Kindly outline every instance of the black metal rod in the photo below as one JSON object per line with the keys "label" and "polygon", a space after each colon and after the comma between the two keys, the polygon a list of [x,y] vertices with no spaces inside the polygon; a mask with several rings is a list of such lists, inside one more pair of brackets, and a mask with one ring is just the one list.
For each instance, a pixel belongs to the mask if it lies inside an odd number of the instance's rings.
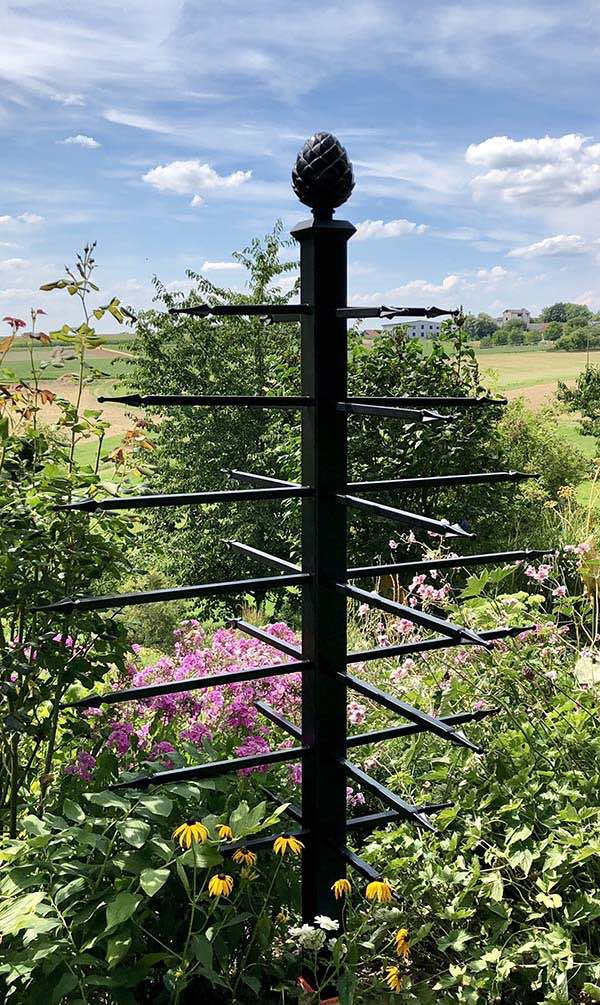
{"label": "black metal rod", "polygon": [[232,540],[226,540],[225,544],[231,548],[243,554],[245,554],[275,568],[278,568],[288,572],[301,572],[300,567],[288,561],[240,542]]}
{"label": "black metal rod", "polygon": [[381,609],[398,617],[403,618],[428,629],[437,630],[453,638],[490,648],[490,644],[481,635],[462,626],[457,626],[452,623],[415,608],[392,601],[375,593],[368,592],[347,584],[338,584],[338,589],[346,595]]}
{"label": "black metal rod", "polygon": [[[346,663],[350,664],[388,658],[407,656],[419,653],[465,645],[465,640],[458,638],[453,639],[444,637],[417,641],[412,643],[406,643],[387,647],[383,646],[372,649],[348,653]],[[484,630],[478,633],[480,638],[489,642],[510,637],[515,637],[523,633],[534,631],[536,626],[528,626],[488,630]]]}
{"label": "black metal rod", "polygon": [[438,520],[371,501],[362,499],[351,495],[340,495],[336,498],[342,503],[353,508],[365,510],[377,518],[386,519],[412,527],[419,528],[447,537],[456,537],[471,538],[475,535],[465,530],[458,524],[451,524],[446,520]]}
{"label": "black metal rod", "polygon": [[224,490],[190,493],[181,493],[162,495],[125,496],[98,500],[91,498],[72,503],[59,505],[55,509],[63,511],[73,511],[96,512],[100,510],[139,509],[169,507],[173,506],[214,504],[222,502],[231,502],[285,499],[308,496],[314,491],[306,485],[296,487],[284,487]]}
{"label": "black metal rod", "polygon": [[[395,810],[390,810],[349,818],[346,823],[346,828],[348,831],[359,830],[373,830],[398,820],[400,814]],[[448,802],[444,803],[433,803],[416,807],[420,812],[425,813],[439,812],[443,809],[451,807],[453,803]]]}
{"label": "black metal rod", "polygon": [[175,782],[211,778],[230,773],[247,768],[256,767],[266,764],[288,763],[300,760],[306,752],[306,748],[302,746],[250,755],[237,758],[187,767],[168,770],[128,781],[114,784],[109,787],[113,790],[128,788],[140,788],[144,789],[151,785],[168,784]]}
{"label": "black metal rod", "polygon": [[230,621],[230,625],[243,633],[252,637],[288,655],[301,660],[303,659],[303,654],[299,647],[280,639],[257,627],[247,622],[243,619],[235,618]]}
{"label": "black metal rod", "polygon": [[348,489],[354,491],[405,490],[427,488],[443,488],[451,485],[508,482],[518,482],[539,477],[537,474],[514,471],[499,471],[493,472],[420,477],[411,477],[395,479],[355,482],[348,483]]}
{"label": "black metal rod", "polygon": [[200,395],[178,394],[152,394],[148,395],[131,394],[119,396],[99,396],[97,400],[101,403],[108,402],[116,402],[137,407],[146,405],[195,406],[228,407],[233,406],[263,408],[306,408],[313,404],[312,398],[305,396],[261,396],[239,395]]}
{"label": "black metal rod", "polygon": [[262,791],[275,803],[279,805],[286,802],[285,814],[299,823],[302,824],[302,812],[300,807],[293,803],[288,802],[278,795],[276,792],[265,786],[261,786]]}
{"label": "black metal rod", "polygon": [[217,316],[269,316],[276,317],[281,315],[286,316],[297,315],[299,319],[312,314],[314,309],[310,304],[302,303],[298,304],[256,304],[200,305],[188,307],[172,308],[168,311],[172,316],[181,314],[200,317]]}
{"label": "black metal rod", "polygon": [[288,481],[254,473],[233,469],[221,469],[223,473],[238,481],[266,487],[299,487],[299,483]]}
{"label": "black metal rod", "polygon": [[551,549],[527,549],[529,550],[511,551],[463,556],[455,558],[447,558],[429,559],[352,568],[348,570],[348,579],[384,575],[396,575],[405,572],[416,572],[437,569],[450,569],[475,566],[499,564],[503,562],[510,563],[520,561],[525,561],[557,553]]}
{"label": "black metal rod", "polygon": [[296,574],[266,577],[162,589],[153,591],[77,599],[66,598],[55,603],[38,607],[33,609],[41,611],[102,610],[170,600],[176,600],[209,595],[219,595],[231,593],[244,592],[255,589],[274,589],[306,584],[310,579],[309,574],[300,573]]}
{"label": "black metal rod", "polygon": [[440,737],[479,754],[483,753],[482,748],[468,740],[463,734],[457,732],[441,718],[436,718],[415,708],[415,707],[392,696],[371,684],[351,675],[346,675],[347,686],[366,697],[398,714],[418,726],[424,731],[431,732]]}
{"label": "black metal rod", "polygon": [[259,700],[254,702],[255,707],[268,719],[297,740],[302,740],[302,730],[294,725],[290,720],[283,716],[265,702]]}
{"label": "black metal rod", "polygon": [[348,865],[349,865],[370,882],[381,880],[381,875],[371,865],[345,846],[337,846],[338,852]]}
{"label": "black metal rod", "polygon": [[297,829],[295,830],[278,832],[269,834],[254,838],[243,839],[230,843],[224,843],[219,846],[219,852],[225,856],[230,856],[240,849],[257,851],[266,848],[272,848],[274,842],[277,838],[282,836],[291,837],[301,840],[308,836],[308,831],[304,829]]}
{"label": "black metal rod", "polygon": [[474,398],[455,396],[353,396],[347,400],[351,402],[402,407],[445,407],[460,408],[483,407],[490,405],[503,406],[509,402],[506,398],[493,398],[489,396],[482,396]]}
{"label": "black metal rod", "polygon": [[417,806],[410,804],[394,793],[356,765],[344,758],[343,764],[346,773],[371,791],[385,803],[397,810],[399,815],[431,831],[436,830],[426,815],[419,812]]}
{"label": "black metal rod", "polygon": [[97,695],[92,695],[77,701],[63,704],[60,708],[96,708],[106,704],[117,704],[132,701],[139,701],[165,694],[173,694],[255,680],[296,673],[312,669],[312,665],[307,660],[290,663],[280,664],[264,667],[239,670],[168,682],[123,690]]}
{"label": "black metal rod", "polygon": [[382,406],[371,404],[365,404],[350,402],[340,402],[337,406],[338,410],[353,415],[362,415],[396,419],[407,423],[420,422],[431,425],[446,424],[454,420],[454,415],[444,415],[423,409],[414,409],[399,407]]}
{"label": "black metal rod", "polygon": [[[427,731],[427,727],[419,724],[408,724],[353,735],[348,737],[347,744],[349,748],[367,745],[393,739],[417,734]],[[470,722],[479,721],[489,716],[500,713],[500,708],[492,708],[439,716],[439,721],[448,725],[456,725]]]}
{"label": "black metal rod", "polygon": [[392,318],[396,317],[419,318],[423,317],[432,318],[443,316],[459,317],[462,312],[458,309],[448,310],[435,307],[424,308],[394,307],[382,306],[378,307],[356,307],[338,308],[335,316],[342,319],[363,318]]}

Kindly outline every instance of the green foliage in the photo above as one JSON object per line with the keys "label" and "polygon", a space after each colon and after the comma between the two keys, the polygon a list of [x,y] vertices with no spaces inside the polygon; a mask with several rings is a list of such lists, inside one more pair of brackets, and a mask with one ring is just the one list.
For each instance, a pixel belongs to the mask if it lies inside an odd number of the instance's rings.
{"label": "green foliage", "polygon": [[594,315],[586,305],[579,304],[568,302],[558,302],[545,308],[542,312],[540,317],[542,322],[555,322],[564,323],[569,321],[580,320],[586,323],[593,319]]}
{"label": "green foliage", "polygon": [[578,376],[574,386],[570,386],[562,381],[558,381],[557,397],[566,407],[568,411],[579,413],[581,417],[580,430],[583,435],[594,436],[598,441],[600,437],[600,366],[593,365],[585,368]]}
{"label": "green foliage", "polygon": [[492,336],[498,331],[498,323],[489,315],[481,311],[477,316],[470,315],[465,319],[464,326],[466,332],[469,338],[478,340]]}

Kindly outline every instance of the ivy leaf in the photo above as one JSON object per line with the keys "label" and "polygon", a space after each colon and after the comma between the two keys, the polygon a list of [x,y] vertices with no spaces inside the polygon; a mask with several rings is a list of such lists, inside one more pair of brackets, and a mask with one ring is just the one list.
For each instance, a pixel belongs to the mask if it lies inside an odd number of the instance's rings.
{"label": "ivy leaf", "polygon": [[170,875],[170,871],[165,868],[148,868],[143,870],[140,876],[140,885],[146,894],[150,897],[154,896],[162,887]]}

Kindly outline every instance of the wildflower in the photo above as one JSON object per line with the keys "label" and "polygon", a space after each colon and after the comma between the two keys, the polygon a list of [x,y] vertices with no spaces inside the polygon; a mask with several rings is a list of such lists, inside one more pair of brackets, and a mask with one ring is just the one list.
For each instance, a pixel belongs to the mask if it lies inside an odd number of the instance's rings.
{"label": "wildflower", "polygon": [[233,853],[233,860],[237,863],[252,867],[257,861],[257,854],[248,849],[244,848],[240,848]]}
{"label": "wildflower", "polygon": [[233,877],[225,874],[216,874],[209,880],[208,889],[209,895],[217,897],[222,895],[229,896],[233,889],[234,884]]}
{"label": "wildflower", "polygon": [[361,618],[362,617],[367,615],[369,611],[369,605],[365,603],[364,603],[360,605],[359,606],[358,610],[358,614]]}
{"label": "wildflower", "polygon": [[243,879],[247,881],[252,881],[258,878],[258,872],[254,871],[251,865],[243,865],[240,871],[240,874]]}
{"label": "wildflower", "polygon": [[209,838],[209,833],[205,825],[198,821],[191,819],[180,825],[173,833],[172,838],[178,842],[182,848],[190,848],[193,843],[198,842],[203,843]]}
{"label": "wildflower", "polygon": [[233,839],[233,832],[230,826],[226,824],[219,824],[217,827],[217,833],[219,838],[223,840],[229,840]]}
{"label": "wildflower", "polygon": [[393,539],[390,539],[388,543],[389,548],[393,551],[397,550],[398,546],[398,542]]}
{"label": "wildflower", "polygon": [[295,856],[299,855],[304,847],[302,842],[292,835],[283,834],[277,837],[274,842],[273,849],[275,854],[279,854],[283,857],[289,850]]}
{"label": "wildflower", "polygon": [[391,966],[386,969],[386,982],[391,991],[400,992],[402,988],[402,981],[399,967],[396,964],[395,966]]}
{"label": "wildflower", "polygon": [[292,926],[289,930],[289,943],[302,949],[317,951],[323,947],[326,941],[326,935],[324,931],[320,929],[316,929],[307,923],[300,926]]}
{"label": "wildflower", "polygon": [[389,882],[385,879],[381,881],[373,881],[367,885],[366,896],[368,900],[375,900],[381,903],[389,903],[392,901],[393,891]]}
{"label": "wildflower", "polygon": [[349,722],[353,725],[360,725],[366,720],[366,707],[362,704],[352,700],[348,705],[348,716]]}
{"label": "wildflower", "polygon": [[408,930],[405,928],[400,928],[395,934],[394,939],[396,954],[404,959],[408,959],[410,950],[409,947]]}
{"label": "wildflower", "polygon": [[347,878],[341,878],[334,882],[331,888],[334,893],[336,899],[340,899],[348,895],[352,892],[352,886],[350,882]]}
{"label": "wildflower", "polygon": [[337,931],[339,928],[339,922],[324,915],[315,916],[315,924],[319,926],[322,930],[327,931]]}
{"label": "wildflower", "polygon": [[552,591],[552,595],[557,598],[564,598],[567,594],[567,587],[563,585],[559,585]]}

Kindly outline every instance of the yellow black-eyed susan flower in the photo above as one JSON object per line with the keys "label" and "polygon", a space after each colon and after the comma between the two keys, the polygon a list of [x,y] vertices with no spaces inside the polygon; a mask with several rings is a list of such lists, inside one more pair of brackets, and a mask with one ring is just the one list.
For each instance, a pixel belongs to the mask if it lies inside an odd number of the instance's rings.
{"label": "yellow black-eyed susan flower", "polygon": [[217,833],[219,838],[223,840],[229,840],[233,839],[233,832],[230,826],[226,824],[219,824],[217,827]]}
{"label": "yellow black-eyed susan flower", "polygon": [[352,892],[352,886],[350,881],[346,878],[342,878],[335,881],[331,888],[334,893],[336,899],[340,899],[348,895]]}
{"label": "yellow black-eyed susan flower", "polygon": [[390,903],[392,900],[393,891],[389,882],[385,879],[381,881],[373,881],[369,883],[366,889],[366,897],[370,900],[375,900],[381,903]]}
{"label": "yellow black-eyed susan flower", "polygon": [[231,894],[234,884],[233,877],[222,873],[220,874],[216,874],[209,879],[208,889],[209,895],[217,897],[222,895],[227,896]]}
{"label": "yellow black-eyed susan flower", "polygon": [[174,831],[172,836],[174,840],[177,840],[181,847],[190,848],[192,844],[197,842],[203,843],[209,838],[209,833],[205,825],[196,820],[188,820],[182,824]]}
{"label": "yellow black-eyed susan flower", "polygon": [[302,842],[292,835],[281,835],[275,839],[273,847],[275,854],[279,854],[283,857],[288,851],[295,856],[299,856],[304,846]]}
{"label": "yellow black-eyed susan flower", "polygon": [[394,939],[396,954],[400,957],[406,960],[408,959],[410,953],[409,938],[408,939],[409,934],[407,928],[401,928],[394,934]]}
{"label": "yellow black-eyed susan flower", "polygon": [[247,866],[253,866],[257,860],[257,854],[248,849],[244,848],[240,848],[235,851],[232,857],[235,862]]}
{"label": "yellow black-eyed susan flower", "polygon": [[400,968],[397,966],[391,966],[386,969],[386,982],[391,991],[398,992],[402,991],[402,978],[400,972]]}

